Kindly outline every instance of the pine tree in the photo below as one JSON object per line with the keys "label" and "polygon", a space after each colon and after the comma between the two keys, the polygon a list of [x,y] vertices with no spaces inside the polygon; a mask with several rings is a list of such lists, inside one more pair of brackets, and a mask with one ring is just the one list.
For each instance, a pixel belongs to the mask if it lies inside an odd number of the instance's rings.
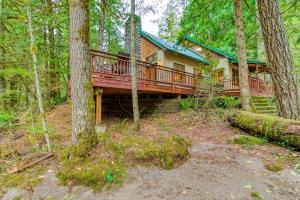
{"label": "pine tree", "polygon": [[134,123],[134,129],[135,131],[139,131],[140,129],[140,116],[138,102],[138,91],[137,73],[136,54],[136,48],[135,50],[136,44],[135,46],[136,40],[136,26],[135,7],[135,0],[131,0],[131,16],[130,14],[131,20],[131,66],[132,88],[132,103],[133,107]]}
{"label": "pine tree", "polygon": [[245,38],[244,28],[243,15],[242,0],[234,0],[235,15],[236,21],[237,34],[238,54],[239,77],[240,92],[242,104],[242,109],[248,111],[250,110],[250,99],[251,95],[249,90],[248,73],[247,57],[246,53]]}
{"label": "pine tree", "polygon": [[90,60],[89,49],[89,0],[69,0],[70,22],[70,47],[71,87],[72,109],[72,144],[78,144],[81,142],[81,138],[85,138],[94,135],[95,112],[93,96],[93,90],[91,76],[92,69]]}
{"label": "pine tree", "polygon": [[262,31],[264,42],[266,49],[269,65],[270,67],[272,80],[275,94],[277,107],[279,116],[292,119],[299,119],[300,114],[299,101],[299,93],[297,80],[293,63],[288,41],[279,8],[278,0],[258,0],[257,4],[258,4],[259,15]]}

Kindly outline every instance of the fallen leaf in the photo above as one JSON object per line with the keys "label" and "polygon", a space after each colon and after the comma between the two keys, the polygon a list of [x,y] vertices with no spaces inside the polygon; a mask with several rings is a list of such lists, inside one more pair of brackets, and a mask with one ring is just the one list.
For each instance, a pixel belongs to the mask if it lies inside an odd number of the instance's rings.
{"label": "fallen leaf", "polygon": [[245,185],[244,188],[247,189],[252,190],[252,185]]}
{"label": "fallen leaf", "polygon": [[254,162],[250,160],[246,160],[244,161],[248,164],[252,164]]}

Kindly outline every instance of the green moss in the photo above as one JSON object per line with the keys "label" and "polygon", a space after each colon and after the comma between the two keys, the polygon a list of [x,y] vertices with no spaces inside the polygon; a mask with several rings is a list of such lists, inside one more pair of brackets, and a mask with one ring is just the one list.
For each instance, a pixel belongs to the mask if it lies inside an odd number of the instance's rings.
{"label": "green moss", "polygon": [[260,194],[259,192],[253,192],[252,191],[251,196],[254,200],[263,200],[263,199]]}
{"label": "green moss", "polygon": [[188,148],[191,144],[191,142],[184,138],[180,136],[175,135],[171,137],[166,139],[162,145],[159,153],[161,166],[165,169],[172,169],[174,166],[176,161],[181,161],[187,159],[189,156]]}
{"label": "green moss", "polygon": [[64,167],[56,174],[62,184],[67,185],[69,181],[74,181],[76,185],[81,185],[91,187],[95,190],[98,190],[102,188],[106,185],[113,183],[118,184],[122,183],[122,178],[125,174],[125,167],[124,162],[120,161],[113,161],[105,159],[91,160],[88,159],[82,162],[71,162],[65,163]]}
{"label": "green moss", "polygon": [[86,115],[89,124],[88,127],[87,133],[91,134],[95,134],[95,128],[94,130],[95,122],[95,104],[93,92],[93,85],[92,81],[91,76],[90,76],[88,81],[86,82],[85,89],[87,93],[86,102],[87,100],[87,117]]}
{"label": "green moss", "polygon": [[282,170],[283,170],[283,164],[279,162],[273,162],[265,164],[265,168],[270,171],[274,172],[278,172]]}
{"label": "green moss", "polygon": [[144,161],[142,162],[149,161],[153,161],[158,158],[159,154],[160,145],[155,141],[141,136],[131,135],[133,136],[128,136],[124,138],[121,142],[121,144],[125,150],[125,154],[135,161]]}
{"label": "green moss", "polygon": [[39,184],[43,179],[41,176],[44,172],[44,168],[40,166],[37,166],[37,167],[26,170],[25,171],[13,174],[6,174],[2,173],[0,177],[0,184],[2,188],[7,188],[18,187],[23,188],[25,189],[29,187],[33,187]]}
{"label": "green moss", "polygon": [[80,137],[80,144],[76,145],[72,145],[65,148],[59,152],[58,151],[60,161],[68,160],[72,159],[85,158],[89,156],[89,152],[92,148],[96,146],[98,142],[96,134],[90,135],[85,134]]}
{"label": "green moss", "polygon": [[252,147],[256,145],[261,145],[266,143],[266,141],[262,139],[256,137],[250,136],[248,136],[244,135],[246,136],[241,136],[237,138],[234,138],[232,142],[233,144],[237,144],[242,145],[248,147]]}
{"label": "green moss", "polygon": [[284,132],[288,125],[300,125],[300,121],[286,119],[274,116],[270,116],[266,115],[240,111],[234,116],[235,121],[235,125],[245,130],[250,131],[254,133],[270,139],[274,141],[283,142],[288,145],[290,145],[295,148],[300,149],[300,137],[295,135],[284,135]]}
{"label": "green moss", "polygon": [[100,189],[106,185],[118,183],[121,183],[125,174],[125,163],[133,165],[137,164],[150,165],[156,165],[168,169],[173,168],[189,157],[188,147],[192,144],[187,139],[176,135],[170,137],[157,139],[153,139],[140,135],[112,135],[108,133],[105,133],[99,137],[100,144],[93,148],[101,148],[100,151],[107,153],[99,156],[90,156],[91,149],[90,145],[86,147],[81,145],[68,147],[60,152],[60,159],[62,162],[62,168],[57,175],[61,183],[66,185],[69,181],[73,181],[77,184],[91,187],[95,189]]}

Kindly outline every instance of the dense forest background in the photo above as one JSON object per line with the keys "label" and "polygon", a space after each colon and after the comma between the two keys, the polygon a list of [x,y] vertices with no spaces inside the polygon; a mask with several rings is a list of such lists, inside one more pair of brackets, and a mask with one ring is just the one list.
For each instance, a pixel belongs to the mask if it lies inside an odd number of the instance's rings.
{"label": "dense forest background", "polygon": [[[67,0],[34,0],[29,3],[25,0],[0,0],[0,85],[0,100],[2,110],[10,111],[23,110],[34,104],[35,94],[31,54],[33,50],[37,55],[43,96],[46,106],[52,106],[58,103],[66,101],[69,75],[69,9]],[[174,42],[184,35],[188,35],[203,42],[235,55],[237,54],[236,33],[234,18],[233,2],[226,0],[184,0],[178,1],[170,0],[166,7],[162,18],[159,22],[159,36]],[[130,4],[121,0],[90,0],[90,46],[95,49],[99,49],[101,33],[103,33],[104,38],[103,42],[104,50],[115,53],[123,49],[124,42],[123,34],[125,21],[128,16]],[[247,51],[249,58],[265,60],[263,44],[261,37],[255,0],[244,0],[244,15]],[[296,0],[281,0],[281,11],[284,21],[295,65],[298,70],[300,69],[300,36],[298,28],[300,24],[299,18],[300,12],[300,2]],[[33,27],[36,43],[34,48],[30,48],[30,40],[28,32],[28,22],[25,6],[29,6],[32,13]],[[141,17],[148,12],[155,12],[158,7],[154,5],[149,6],[146,1],[140,2],[137,11]],[[100,16],[99,13],[106,13]],[[103,27],[100,22],[104,22]]]}

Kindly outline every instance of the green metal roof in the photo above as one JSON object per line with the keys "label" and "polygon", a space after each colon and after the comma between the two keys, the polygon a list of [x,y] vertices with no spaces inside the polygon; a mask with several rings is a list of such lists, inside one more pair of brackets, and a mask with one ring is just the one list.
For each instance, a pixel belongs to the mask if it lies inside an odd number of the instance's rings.
{"label": "green metal roof", "polygon": [[208,61],[203,57],[199,54],[183,46],[179,45],[175,43],[170,42],[155,36],[151,34],[144,31],[140,30],[140,34],[144,37],[158,46],[164,50],[169,50],[167,51],[175,52],[179,54],[190,58],[201,62],[207,64],[208,64]]}
{"label": "green metal roof", "polygon": [[[221,50],[211,46],[203,43],[188,36],[184,36],[179,40],[178,40],[177,44],[180,44],[181,41],[186,40],[203,47],[207,49],[223,56],[227,58],[228,58],[230,63],[238,63],[238,59],[236,55],[234,55],[221,51]],[[247,63],[250,64],[265,64],[265,62],[257,60],[247,60]]]}
{"label": "green metal roof", "polygon": [[[257,60],[249,60],[248,58],[247,63],[249,64],[253,64],[262,65],[267,64],[265,62]],[[233,59],[235,60],[229,60],[230,63],[238,63],[238,59]]]}

